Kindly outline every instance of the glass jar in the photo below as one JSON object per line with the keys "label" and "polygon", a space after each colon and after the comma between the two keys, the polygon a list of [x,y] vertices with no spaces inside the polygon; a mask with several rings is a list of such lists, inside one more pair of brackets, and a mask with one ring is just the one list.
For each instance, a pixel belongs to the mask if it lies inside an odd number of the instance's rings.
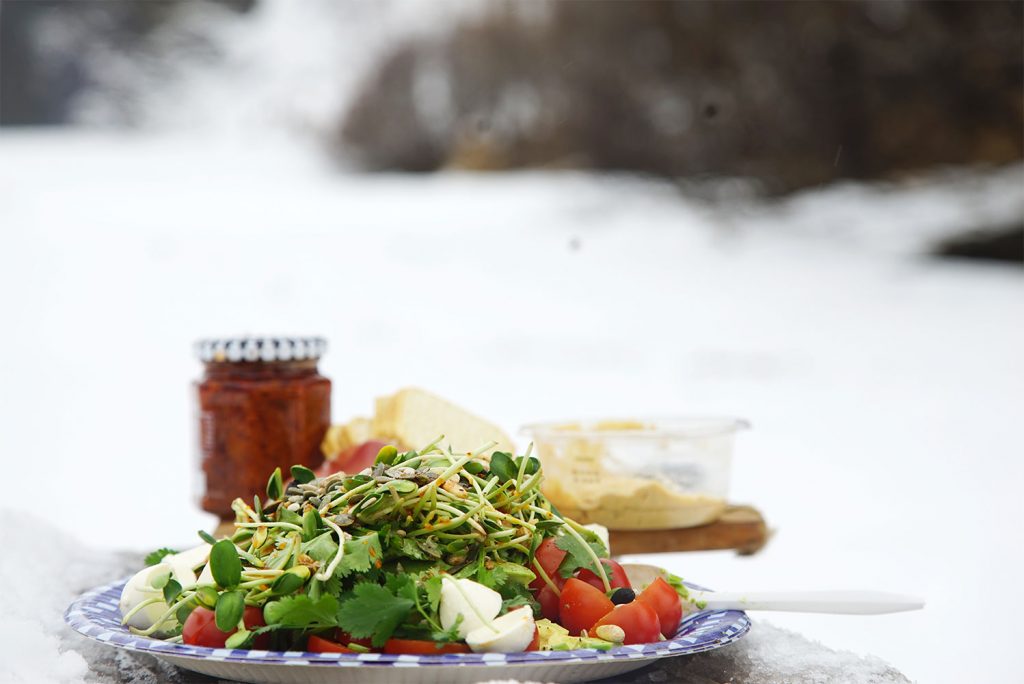
{"label": "glass jar", "polygon": [[322,338],[282,338],[242,337],[199,341],[196,345],[197,354],[205,367],[204,377],[196,384],[199,413],[199,454],[202,479],[201,508],[228,520],[234,517],[230,504],[238,496],[249,502],[255,493],[263,497],[267,480],[275,467],[281,467],[287,480],[289,467],[297,463],[314,469],[324,461],[319,446],[330,423],[331,381],[318,373],[317,363],[327,346]]}

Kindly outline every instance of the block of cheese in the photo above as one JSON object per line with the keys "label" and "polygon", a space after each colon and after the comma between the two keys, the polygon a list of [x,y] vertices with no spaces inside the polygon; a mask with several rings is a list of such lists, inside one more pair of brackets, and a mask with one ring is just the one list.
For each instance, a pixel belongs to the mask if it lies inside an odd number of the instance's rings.
{"label": "block of cheese", "polygon": [[491,442],[498,442],[494,450],[514,452],[514,445],[510,437],[498,427],[446,400],[424,390],[410,387],[391,395],[377,398],[375,404],[375,415],[371,418],[358,417],[345,424],[333,425],[328,429],[320,448],[329,461],[370,440],[376,440],[393,443],[405,449],[422,449],[443,434],[440,444],[442,448],[450,447],[455,454],[474,451]]}
{"label": "block of cheese", "polygon": [[390,396],[378,398],[376,404],[376,414],[372,421],[371,432],[374,438],[396,441],[405,448],[420,449],[428,445],[443,434],[444,438],[440,443],[442,447],[450,447],[454,453],[464,453],[476,450],[492,441],[497,442],[496,450],[515,452],[511,438],[498,427],[444,399],[419,388],[406,388]]}

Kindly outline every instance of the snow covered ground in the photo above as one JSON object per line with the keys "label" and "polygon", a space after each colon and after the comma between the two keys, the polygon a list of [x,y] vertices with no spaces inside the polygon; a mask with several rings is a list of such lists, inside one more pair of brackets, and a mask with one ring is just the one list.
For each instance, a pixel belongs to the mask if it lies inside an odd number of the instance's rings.
{"label": "snow covered ground", "polygon": [[[194,508],[193,417],[189,381],[200,373],[189,346],[197,337],[250,332],[323,333],[332,345],[321,367],[334,381],[334,415],[339,420],[369,410],[373,397],[408,384],[421,384],[513,429],[526,421],[579,416],[716,413],[746,416],[755,427],[739,439],[732,498],[759,506],[777,532],[765,551],[748,559],[725,553],[674,555],[660,560],[689,579],[725,589],[872,588],[922,594],[929,602],[924,612],[880,617],[771,616],[771,620],[831,646],[880,656],[919,682],[1014,681],[1014,610],[1022,606],[1019,487],[1024,480],[1024,270],[922,258],[922,245],[965,224],[1020,217],[1024,210],[1024,169],[948,176],[902,187],[843,186],[806,193],[781,203],[711,206],[683,198],[669,185],[632,178],[540,173],[414,176],[337,174],[301,146],[270,142],[246,147],[217,138],[21,132],[0,134],[0,309],[3,313],[0,453],[10,478],[0,509],[21,509],[104,553],[189,543],[210,520]],[[14,571],[39,553],[59,564],[59,548],[0,526],[3,574],[27,583],[14,598],[14,612],[38,630],[36,660],[55,655],[56,615],[32,618],[34,598],[47,581]],[[53,660],[53,681],[74,681],[78,671]],[[85,572],[78,563],[65,581],[79,586]]]}

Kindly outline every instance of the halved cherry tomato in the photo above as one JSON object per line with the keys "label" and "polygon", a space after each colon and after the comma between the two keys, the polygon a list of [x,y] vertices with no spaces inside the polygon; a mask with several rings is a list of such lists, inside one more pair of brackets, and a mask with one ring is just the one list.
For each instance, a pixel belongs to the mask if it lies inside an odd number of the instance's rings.
{"label": "halved cherry tomato", "polygon": [[356,644],[368,648],[372,648],[372,641],[371,637],[361,638],[355,638],[346,632],[340,629],[336,629],[334,633],[334,640],[343,645]]}
{"label": "halved cherry tomato", "polygon": [[[560,588],[565,580],[559,576],[557,570],[567,552],[557,547],[554,538],[548,537],[543,540],[535,552],[535,562],[538,563],[551,580]],[[530,567],[538,576],[529,584],[530,588],[539,590],[547,584],[535,569]]]}
{"label": "halved cherry tomato", "polygon": [[[610,559],[601,559],[601,563],[605,568],[612,589],[623,587],[632,588],[625,571],[619,563]],[[577,574],[577,578],[597,588],[602,591],[605,591],[604,585],[600,577],[595,573],[588,569],[580,569]]]}
{"label": "halved cherry tomato", "polygon": [[680,598],[676,591],[662,578],[658,577],[634,599],[652,608],[658,614],[662,634],[667,638],[673,636],[677,630],[682,617],[682,606]]}
{"label": "halved cherry tomato", "polygon": [[444,643],[421,640],[399,639],[393,638],[387,640],[382,651],[386,654],[404,654],[429,655],[451,653],[470,653],[470,648],[465,644],[449,642]]}
{"label": "halved cherry tomato", "polygon": [[540,605],[543,617],[557,622],[559,618],[560,608],[560,599],[558,594],[549,586],[545,585],[540,590],[536,592],[536,599]]}
{"label": "halved cherry tomato", "polygon": [[533,639],[527,647],[525,651],[538,651],[540,647],[539,630],[535,627]]}
{"label": "halved cherry tomato", "polygon": [[[185,644],[217,648],[224,648],[227,638],[237,631],[237,628],[225,633],[218,629],[215,622],[215,614],[213,610],[199,606],[190,613],[183,626],[182,639]],[[243,620],[247,629],[254,629],[265,625],[262,612],[258,607],[248,606],[244,609]],[[254,638],[253,649],[262,650],[269,648],[270,634],[264,634]]]}
{"label": "halved cherry tomato", "polygon": [[601,626],[610,624],[617,625],[625,632],[624,644],[634,644],[655,642],[659,640],[661,629],[658,615],[655,610],[646,604],[635,600],[630,603],[616,606],[608,613],[593,624],[593,631]]}
{"label": "halved cherry tomato", "polygon": [[579,635],[582,630],[588,630],[603,616],[612,611],[615,606],[603,592],[586,583],[574,578],[569,578],[562,589],[559,606],[559,623],[574,636]]}
{"label": "halved cherry tomato", "polygon": [[355,653],[357,652],[346,647],[339,643],[314,635],[308,637],[307,652],[320,653]]}

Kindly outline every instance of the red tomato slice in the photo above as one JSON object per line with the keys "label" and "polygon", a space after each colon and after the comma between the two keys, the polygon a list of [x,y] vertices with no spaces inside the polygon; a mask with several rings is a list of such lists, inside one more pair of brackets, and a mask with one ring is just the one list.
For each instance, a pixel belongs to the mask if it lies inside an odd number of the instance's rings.
{"label": "red tomato slice", "polygon": [[386,654],[403,654],[430,655],[452,653],[470,653],[470,648],[465,644],[451,642],[444,643],[421,640],[399,639],[393,638],[387,640],[382,651]]}
{"label": "red tomato slice", "polygon": [[559,623],[575,636],[579,635],[582,630],[589,630],[600,619],[615,607],[609,598],[600,590],[586,583],[574,578],[569,578],[562,589],[559,606]]}
{"label": "red tomato slice", "polygon": [[535,627],[533,639],[527,647],[525,651],[538,651],[540,647],[539,634],[539,630]]}
{"label": "red tomato slice", "polygon": [[658,614],[648,605],[635,600],[630,603],[618,606],[594,623],[592,631],[603,625],[618,625],[625,633],[624,644],[650,643],[658,641],[661,634],[661,629]]}
{"label": "red tomato slice", "polygon": [[320,653],[353,653],[357,652],[346,647],[339,643],[314,635],[308,637],[307,652]]}
{"label": "red tomato slice", "polygon": [[[215,648],[224,648],[227,638],[237,631],[224,632],[218,629],[215,622],[215,614],[213,610],[201,606],[195,608],[190,614],[183,625],[182,640],[185,644]],[[244,609],[243,622],[247,629],[254,629],[265,625],[262,612],[258,607],[248,606]],[[255,638],[253,645],[253,649],[264,650],[269,647],[270,634],[263,634]]]}
{"label": "red tomato slice", "polygon": [[679,595],[664,579],[658,577],[634,599],[652,608],[658,614],[662,634],[667,638],[673,636],[677,630],[682,617],[682,605]]}
{"label": "red tomato slice", "polygon": [[541,607],[543,617],[556,622],[559,620],[560,606],[560,599],[558,594],[550,587],[546,585],[536,592],[536,598]]}
{"label": "red tomato slice", "polygon": [[[535,560],[549,577],[560,588],[565,581],[558,574],[557,569],[568,552],[557,547],[554,538],[548,537],[543,540],[535,552]],[[528,585],[533,589],[540,589],[548,584],[539,576]],[[536,568],[531,569],[536,572]]]}
{"label": "red tomato slice", "polygon": [[[601,559],[602,564],[605,568],[608,575],[609,582],[612,589],[623,587],[632,588],[625,571],[619,563],[610,559]],[[577,578],[597,588],[602,591],[605,591],[604,585],[600,577],[595,573],[587,569],[580,569],[577,574]]]}
{"label": "red tomato slice", "polygon": [[372,648],[372,637],[360,638],[355,638],[346,632],[340,629],[336,629],[334,633],[334,639],[335,641],[344,645],[355,644],[368,648]]}

